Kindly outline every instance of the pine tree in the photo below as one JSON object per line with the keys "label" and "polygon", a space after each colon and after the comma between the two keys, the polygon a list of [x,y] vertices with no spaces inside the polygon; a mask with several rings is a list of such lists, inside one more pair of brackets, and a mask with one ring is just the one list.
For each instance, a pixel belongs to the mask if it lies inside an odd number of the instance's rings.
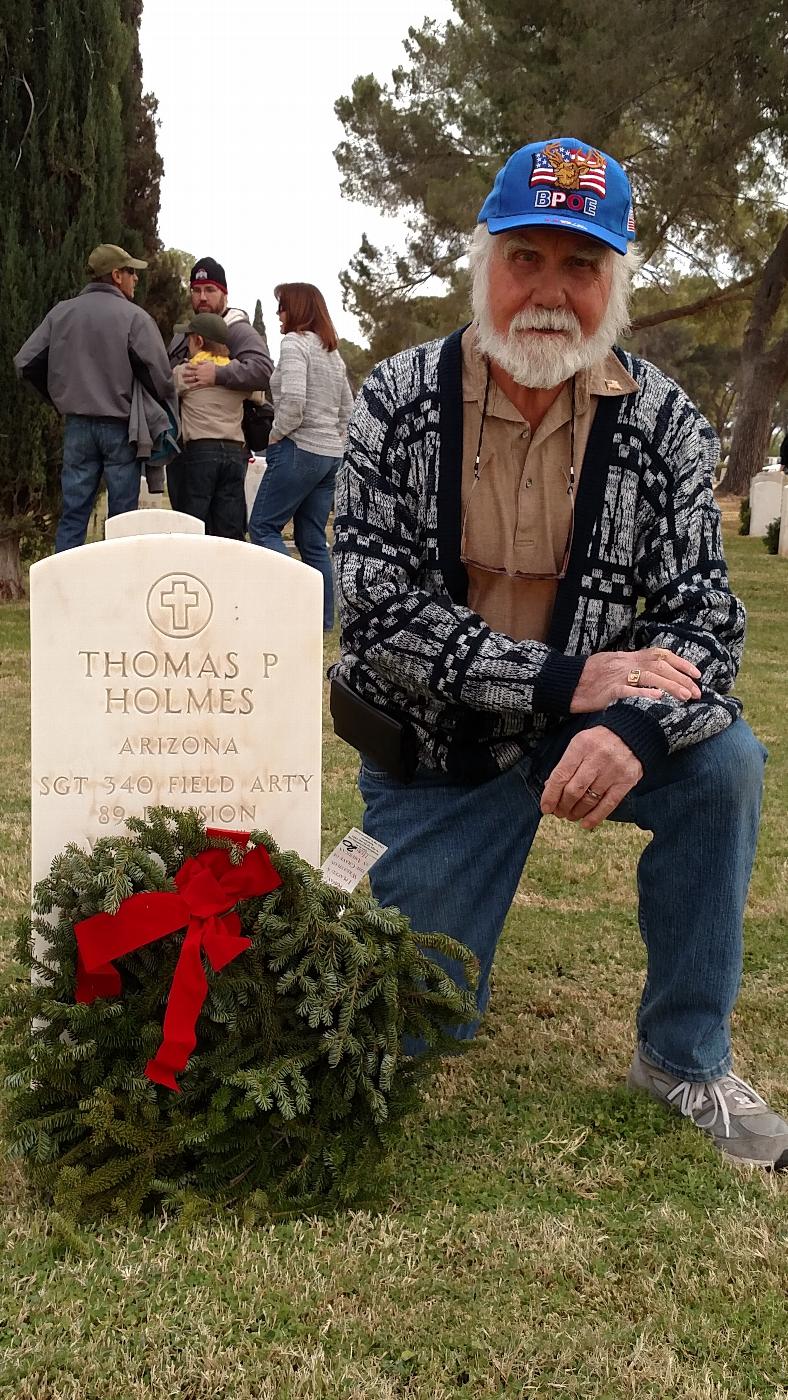
{"label": "pine tree", "polygon": [[191,302],[189,292],[189,272],[195,261],[195,256],[181,249],[163,249],[155,255],[145,275],[145,308],[157,323],[164,340],[168,343],[176,323],[184,321],[191,313]]}
{"label": "pine tree", "polygon": [[[633,181],[637,236],[655,277],[674,286],[678,270],[706,273],[710,309],[750,288],[753,312],[743,336],[739,379],[740,411],[732,445],[729,481],[742,491],[766,452],[773,403],[788,373],[788,235],[781,189],[788,146],[784,96],[788,82],[788,11],[771,0],[703,0],[690,4],[665,0],[505,0],[453,0],[455,15],[446,25],[427,19],[403,41],[407,59],[385,87],[371,74],[356,77],[351,94],[334,105],[347,135],[336,151],[345,196],[407,219],[410,234],[404,255],[363,246],[343,279],[346,305],[385,338],[417,343],[425,310],[419,291],[432,275],[448,281],[450,297],[462,288],[456,276],[475,217],[501,163],[513,150],[529,141],[561,133],[592,141],[622,160]],[[674,317],[678,308],[665,298],[665,310]]]}
{"label": "pine tree", "polygon": [[345,338],[339,337],[338,350],[346,368],[348,379],[352,393],[356,396],[362,384],[377,362],[382,356],[375,356],[372,348],[367,349]]}
{"label": "pine tree", "polygon": [[100,911],[114,913],[132,892],[172,890],[174,872],[208,845],[198,814],[160,808],[147,821],[129,820],[132,836],[99,840],[91,854],[69,845],[36,891],[34,928],[50,945],[46,963],[33,963],[29,922],[20,929],[19,954],[25,968],[35,967],[38,985],[20,979],[3,1000],[7,1117],[11,1153],[23,1160],[32,1184],[73,1222],[137,1215],[162,1203],[181,1204],[195,1196],[224,1204],[249,1203],[263,1213],[321,1209],[333,1204],[380,1199],[387,1156],[401,1133],[404,1116],[416,1106],[431,1056],[415,1060],[403,1052],[403,1036],[423,1036],[434,1048],[445,1044],[444,1026],[472,1019],[476,1001],[422,950],[433,949],[463,969],[469,987],[475,982],[475,960],[462,946],[439,934],[415,936],[399,911],[382,909],[367,895],[338,892],[293,852],[281,853],[264,832],[251,838],[265,845],[283,882],[272,894],[243,901],[237,909],[252,946],[217,974],[208,973],[209,992],[197,1025],[197,1047],[180,1079],[180,1095],[150,1082],[142,1071],[160,1041],[164,1011],[184,932],[115,960],[124,985],[120,998],[74,1004],[76,961],[74,923]]}

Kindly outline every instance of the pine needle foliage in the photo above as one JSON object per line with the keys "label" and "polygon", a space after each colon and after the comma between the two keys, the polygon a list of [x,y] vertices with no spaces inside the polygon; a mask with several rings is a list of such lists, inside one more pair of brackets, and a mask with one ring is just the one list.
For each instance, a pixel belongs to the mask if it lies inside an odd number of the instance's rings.
{"label": "pine needle foliage", "polygon": [[[116,960],[124,988],[120,998],[75,1004],[76,922],[101,911],[113,914],[132,892],[173,890],[173,876],[183,863],[211,845],[227,845],[234,860],[243,856],[230,842],[208,838],[197,813],[157,807],[146,820],[130,819],[128,836],[99,839],[91,853],[69,844],[34,893],[33,917],[19,924],[18,955],[25,972],[5,993],[3,1045],[7,1151],[23,1161],[31,1185],[71,1223],[139,1217],[163,1205],[177,1209],[204,1200],[270,1216],[379,1200],[384,1190],[386,1163],[439,1050],[446,1047],[445,1027],[474,1018],[475,1002],[425,950],[461,963],[469,988],[475,983],[476,962],[464,947],[439,934],[416,936],[397,909],[383,909],[367,894],[338,892],[294,852],[281,852],[267,833],[254,833],[251,842],[264,844],[283,883],[278,890],[236,906],[252,947],[216,975],[206,966],[210,989],[197,1025],[197,1045],[175,1094],[145,1078],[144,1067],[159,1045],[165,1009],[184,930]],[[428,1053],[413,1059],[402,1047],[408,1036],[424,1039]],[[32,932],[47,939],[46,960],[33,957]]]}

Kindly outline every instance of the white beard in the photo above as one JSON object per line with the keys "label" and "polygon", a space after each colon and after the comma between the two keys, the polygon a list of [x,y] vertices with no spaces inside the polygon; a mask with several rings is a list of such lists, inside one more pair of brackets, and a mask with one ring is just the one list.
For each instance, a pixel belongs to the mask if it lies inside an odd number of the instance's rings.
{"label": "white beard", "polygon": [[[592,336],[584,336],[576,315],[564,309],[535,308],[517,313],[512,319],[507,335],[498,331],[493,327],[486,298],[478,310],[478,343],[480,351],[494,361],[520,385],[537,389],[550,389],[564,382],[580,371],[589,368],[608,353],[615,341],[619,327],[614,308],[609,305],[601,324]],[[541,330],[551,330],[564,332],[558,339],[543,337],[537,333]]]}

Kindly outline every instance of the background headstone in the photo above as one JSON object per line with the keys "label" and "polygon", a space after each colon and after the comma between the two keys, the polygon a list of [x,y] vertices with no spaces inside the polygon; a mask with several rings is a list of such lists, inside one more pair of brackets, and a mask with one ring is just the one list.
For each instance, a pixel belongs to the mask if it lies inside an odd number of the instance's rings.
{"label": "background headstone", "polygon": [[147,482],[144,471],[141,478],[138,506],[139,509],[164,509],[164,499],[163,492],[150,492]]}
{"label": "background headstone", "polygon": [[783,557],[788,557],[788,478],[783,473],[783,485],[781,501],[781,523],[778,547],[778,554]]}
{"label": "background headstone", "polygon": [[265,455],[252,455],[248,464],[245,479],[245,494],[247,513],[247,517],[250,517],[258,490],[267,466]]}
{"label": "background headstone", "polygon": [[145,534],[105,541],[55,555],[31,567],[32,773],[32,877],[40,880],[68,841],[90,845],[98,836],[122,833],[125,819],[157,804],[200,809],[207,825],[235,829],[268,829],[282,847],[295,850],[313,865],[320,865],[320,795],[322,671],[322,576],[314,569],[252,544],[195,535]]}
{"label": "background headstone", "polygon": [[192,515],[162,507],[152,505],[147,508],[125,512],[107,519],[105,523],[105,539],[110,540],[134,535],[155,534],[173,534],[182,533],[200,535],[205,535],[205,523]]}
{"label": "background headstone", "polygon": [[750,487],[750,536],[764,537],[770,523],[781,514],[782,489],[784,482],[783,472],[778,471],[762,471],[753,476]]}

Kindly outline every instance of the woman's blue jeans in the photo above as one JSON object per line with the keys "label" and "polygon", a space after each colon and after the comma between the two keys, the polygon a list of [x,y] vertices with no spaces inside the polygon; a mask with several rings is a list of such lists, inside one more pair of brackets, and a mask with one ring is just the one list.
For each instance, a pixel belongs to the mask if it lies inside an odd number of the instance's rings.
{"label": "woman's blue jeans", "polygon": [[331,630],[334,622],[334,590],[331,563],[326,537],[326,526],[333,506],[336,475],[341,459],[305,451],[287,437],[268,447],[266,454],[266,468],[255,499],[249,523],[249,535],[253,543],[288,554],[281,532],[291,518],[294,524],[294,542],[303,562],[319,570],[324,578],[324,630]]}
{"label": "woman's blue jeans", "polygon": [[[741,977],[743,915],[757,838],[766,752],[742,719],[718,735],[658,762],[612,814],[611,820],[629,822],[654,834],[638,864],[639,924],[647,952],[647,974],[637,1019],[639,1045],[647,1059],[683,1080],[706,1081],[727,1073],[732,1063],[729,1024]],[[363,762],[359,782],[366,807],[364,829],[389,848],[369,872],[373,893],[382,905],[400,907],[417,931],[444,931],[470,946],[480,960],[479,1013],[488,1006],[490,974],[498,940],[540,821],[539,803],[544,782],[574,733],[588,720],[567,723],[559,733],[506,773],[480,786],[452,786],[424,769],[406,786]],[[471,1039],[478,1025],[477,1021],[451,1031],[459,1039]],[[440,959],[460,981],[459,964]]]}

